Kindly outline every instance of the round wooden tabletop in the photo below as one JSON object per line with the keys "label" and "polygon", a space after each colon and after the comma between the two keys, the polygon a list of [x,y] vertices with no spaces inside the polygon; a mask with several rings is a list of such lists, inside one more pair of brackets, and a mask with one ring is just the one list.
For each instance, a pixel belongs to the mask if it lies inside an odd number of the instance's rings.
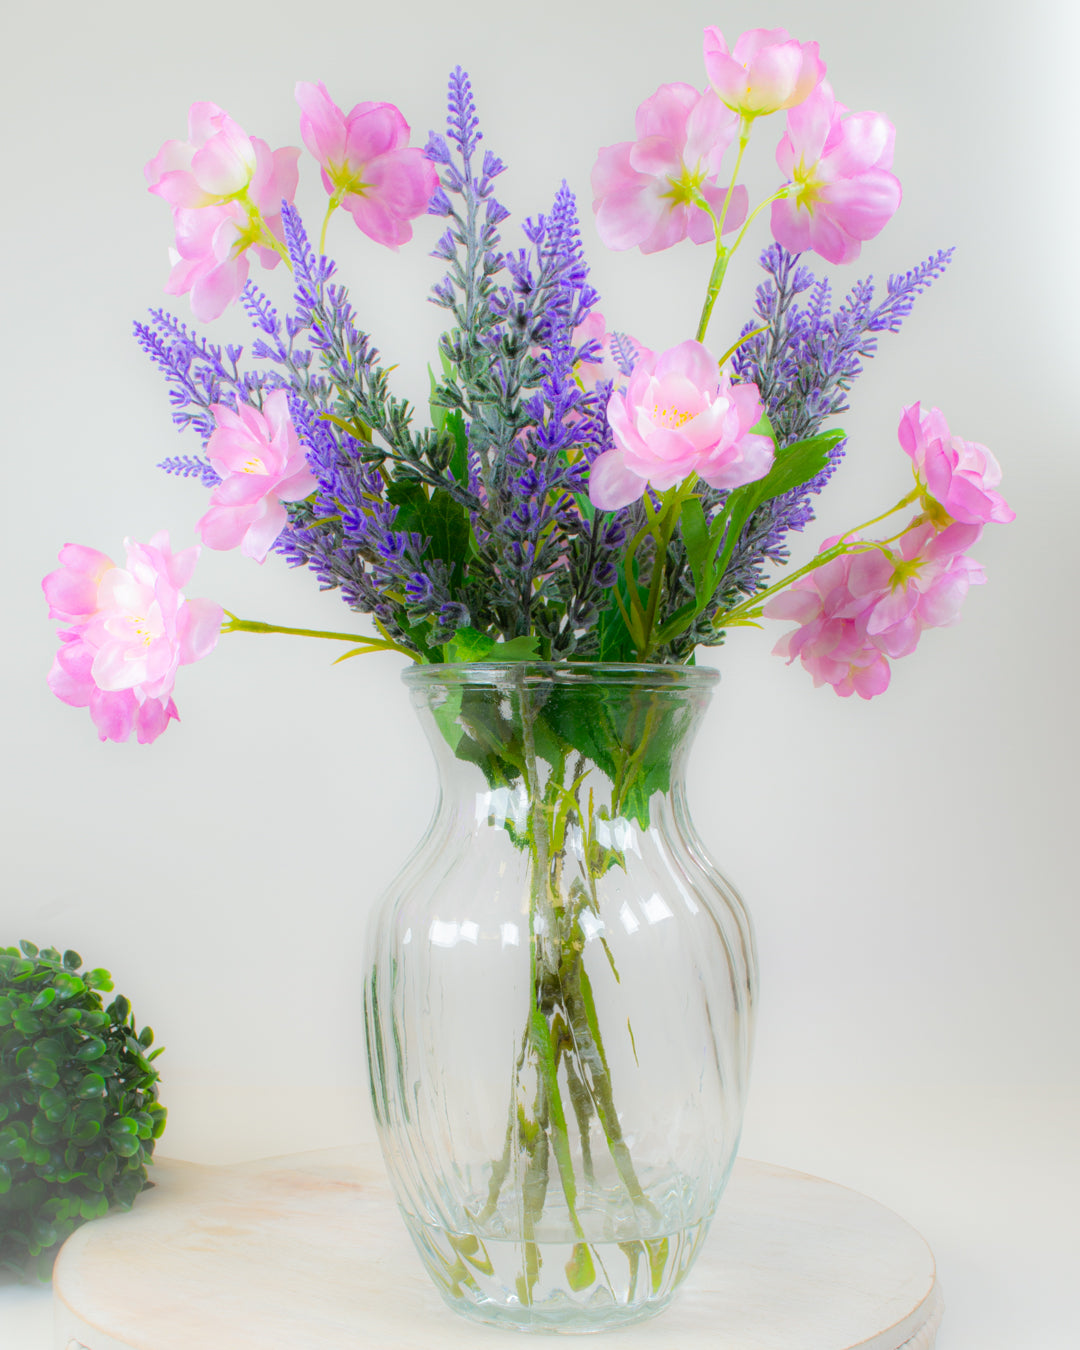
{"label": "round wooden tabletop", "polygon": [[[159,1159],[152,1172],[156,1187],[140,1197],[133,1211],[88,1223],[63,1248],[54,1271],[55,1350],[434,1350],[522,1350],[522,1333],[480,1327],[447,1309],[419,1263],[398,1213],[376,1151],[348,1148],[225,1167],[207,1167]],[[640,1350],[931,1350],[942,1311],[932,1254],[921,1236],[894,1213],[850,1189],[782,1168],[739,1160],[703,1251],[669,1310],[632,1328],[589,1336],[589,1349],[616,1346]]]}

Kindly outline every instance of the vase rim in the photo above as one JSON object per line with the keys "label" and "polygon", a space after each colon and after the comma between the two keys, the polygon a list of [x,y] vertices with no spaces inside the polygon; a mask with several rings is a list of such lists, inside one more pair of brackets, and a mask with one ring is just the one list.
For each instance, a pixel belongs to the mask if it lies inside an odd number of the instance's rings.
{"label": "vase rim", "polygon": [[465,663],[410,664],[402,674],[403,681],[409,686],[444,685],[476,685],[513,688],[521,684],[532,686],[553,683],[573,685],[604,682],[668,690],[710,688],[719,682],[720,671],[708,666],[683,666],[667,664],[632,663],[518,661],[514,662],[478,661]]}

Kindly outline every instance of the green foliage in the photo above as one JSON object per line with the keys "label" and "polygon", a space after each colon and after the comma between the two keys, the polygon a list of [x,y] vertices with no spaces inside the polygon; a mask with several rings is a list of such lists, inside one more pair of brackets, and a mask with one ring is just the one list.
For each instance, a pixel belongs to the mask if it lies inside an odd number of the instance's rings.
{"label": "green foliage", "polygon": [[112,1205],[126,1210],[148,1183],[146,1165],[166,1124],[166,1109],[159,1104],[153,1032],[147,1027],[138,1032],[128,999],[118,995],[106,1008],[100,994],[114,989],[109,972],[100,968],[84,971],[79,953],[35,946],[23,940],[18,947],[0,948],[0,1264],[48,1278],[55,1249],[83,1221],[104,1215]]}

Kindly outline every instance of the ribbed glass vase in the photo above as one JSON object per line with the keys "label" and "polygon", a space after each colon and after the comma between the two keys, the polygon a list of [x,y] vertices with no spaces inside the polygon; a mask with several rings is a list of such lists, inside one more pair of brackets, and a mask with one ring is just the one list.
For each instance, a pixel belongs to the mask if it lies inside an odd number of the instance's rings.
{"label": "ribbed glass vase", "polygon": [[450,1306],[481,1321],[543,1331],[597,1331],[637,1321],[666,1307],[701,1247],[736,1154],[747,1085],[755,972],[751,923],[737,894],[718,872],[695,835],[684,800],[687,749],[718,677],[704,667],[480,664],[415,666],[404,676],[435,752],[439,775],[439,801],[427,833],[374,915],[365,997],[370,1076],[380,1140],[405,1221],[427,1268]]}

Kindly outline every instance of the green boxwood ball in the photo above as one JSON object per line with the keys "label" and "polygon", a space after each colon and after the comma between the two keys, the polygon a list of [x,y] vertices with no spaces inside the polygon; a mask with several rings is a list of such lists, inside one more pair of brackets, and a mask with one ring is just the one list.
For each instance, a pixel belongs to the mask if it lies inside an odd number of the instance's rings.
{"label": "green boxwood ball", "polygon": [[167,1112],[158,1102],[158,1076],[150,1027],[137,1032],[129,1001],[120,995],[105,1008],[100,992],[114,989],[108,970],[81,971],[82,958],[74,951],[41,950],[25,940],[18,947],[0,948],[0,1264],[47,1276],[55,1249],[83,1221],[103,1215],[113,1206],[127,1209],[148,1182],[146,1165],[165,1126]]}

